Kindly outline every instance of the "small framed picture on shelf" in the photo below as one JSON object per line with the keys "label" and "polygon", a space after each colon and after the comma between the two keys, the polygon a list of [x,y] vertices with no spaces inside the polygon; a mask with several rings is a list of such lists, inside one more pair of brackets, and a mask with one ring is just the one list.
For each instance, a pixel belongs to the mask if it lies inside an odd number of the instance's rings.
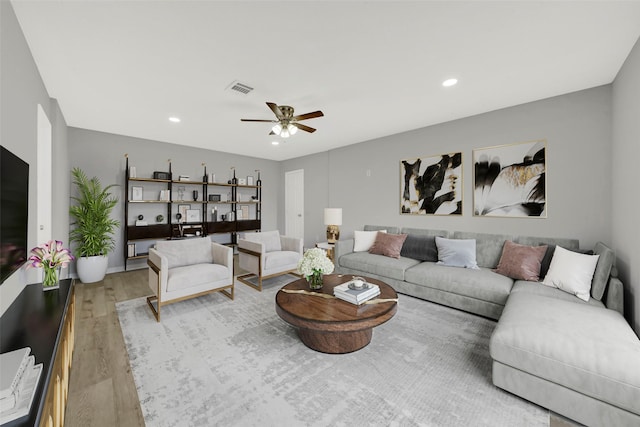
{"label": "small framed picture on shelf", "polygon": [[200,222],[201,220],[200,210],[196,209],[188,209],[186,212],[186,221],[189,223],[196,222]]}
{"label": "small framed picture on shelf", "polygon": [[136,201],[142,201],[143,199],[143,187],[139,186],[133,186],[132,189],[131,200]]}
{"label": "small framed picture on shelf", "polygon": [[238,181],[238,185],[246,185],[246,179],[242,178],[239,178]]}
{"label": "small framed picture on shelf", "polygon": [[181,216],[181,222],[185,222],[187,217],[187,211],[191,209],[191,205],[189,204],[179,204],[178,207],[178,212]]}
{"label": "small framed picture on shelf", "polygon": [[247,205],[242,205],[240,211],[242,214],[242,219],[248,220],[249,219],[249,206]]}
{"label": "small framed picture on shelf", "polygon": [[247,176],[247,185],[251,186],[254,185],[254,177],[252,176]]}

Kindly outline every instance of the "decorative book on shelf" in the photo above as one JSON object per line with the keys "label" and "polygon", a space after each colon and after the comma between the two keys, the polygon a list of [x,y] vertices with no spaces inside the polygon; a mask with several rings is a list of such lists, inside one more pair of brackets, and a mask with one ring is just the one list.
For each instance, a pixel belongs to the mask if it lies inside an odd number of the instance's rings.
{"label": "decorative book on shelf", "polygon": [[353,280],[334,287],[334,296],[338,298],[356,305],[360,305],[369,300],[381,294],[378,286],[374,284],[364,282],[360,280]]}
{"label": "decorative book on shelf", "polygon": [[22,374],[28,363],[31,350],[28,346],[24,348],[5,353],[0,354],[0,373],[2,374],[0,377],[0,400],[7,397],[14,393]]}
{"label": "decorative book on shelf", "polygon": [[24,348],[1,354],[0,357],[0,386],[0,424],[4,424],[24,416],[28,414],[32,403],[42,370],[42,364],[35,365],[35,359],[33,355],[30,355],[31,350],[28,346]]}

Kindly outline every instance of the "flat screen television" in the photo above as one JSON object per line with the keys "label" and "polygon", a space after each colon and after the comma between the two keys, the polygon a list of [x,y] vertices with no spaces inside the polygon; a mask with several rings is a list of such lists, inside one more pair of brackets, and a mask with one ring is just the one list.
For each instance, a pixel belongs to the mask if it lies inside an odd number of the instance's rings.
{"label": "flat screen television", "polygon": [[27,256],[28,212],[29,170],[29,165],[4,147],[0,145],[0,284],[2,283],[26,262]]}

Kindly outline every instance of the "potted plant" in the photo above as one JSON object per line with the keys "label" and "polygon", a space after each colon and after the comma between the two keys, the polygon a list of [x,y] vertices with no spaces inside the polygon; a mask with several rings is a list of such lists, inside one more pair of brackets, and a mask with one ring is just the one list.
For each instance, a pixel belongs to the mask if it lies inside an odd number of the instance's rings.
{"label": "potted plant", "polygon": [[117,197],[111,195],[109,190],[116,185],[110,185],[103,188],[97,176],[89,179],[80,168],[74,168],[72,172],[73,180],[78,189],[78,195],[70,198],[77,203],[71,206],[69,212],[75,221],[71,224],[73,228],[70,232],[70,241],[77,245],[75,249],[77,261],[76,268],[78,276],[83,283],[91,283],[103,280],[107,270],[108,262],[107,254],[114,249],[115,243],[113,236],[116,228],[120,225],[119,221],[110,217],[111,212],[117,203]]}

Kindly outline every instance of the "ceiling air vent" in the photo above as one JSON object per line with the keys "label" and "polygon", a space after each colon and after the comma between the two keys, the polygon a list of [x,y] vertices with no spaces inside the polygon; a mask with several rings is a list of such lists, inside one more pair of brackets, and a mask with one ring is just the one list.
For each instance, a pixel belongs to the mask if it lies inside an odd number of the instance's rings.
{"label": "ceiling air vent", "polygon": [[241,93],[245,95],[249,93],[255,89],[251,87],[238,81],[233,81],[228,87],[229,90]]}

